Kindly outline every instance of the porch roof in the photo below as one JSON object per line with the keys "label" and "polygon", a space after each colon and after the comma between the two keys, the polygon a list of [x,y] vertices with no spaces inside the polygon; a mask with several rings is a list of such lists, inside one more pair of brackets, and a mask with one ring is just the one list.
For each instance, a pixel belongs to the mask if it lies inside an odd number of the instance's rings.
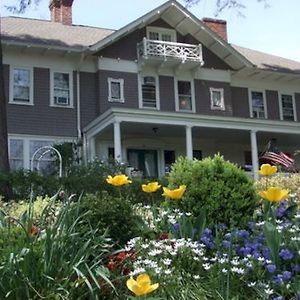
{"label": "porch roof", "polygon": [[111,108],[88,124],[82,131],[89,137],[95,136],[108,126],[116,122],[121,122],[138,123],[158,125],[172,125],[198,127],[216,128],[240,130],[263,132],[283,133],[294,134],[300,134],[300,122],[294,122],[281,121],[247,118],[242,118],[206,115],[190,113],[170,112],[150,110],[119,108]]}

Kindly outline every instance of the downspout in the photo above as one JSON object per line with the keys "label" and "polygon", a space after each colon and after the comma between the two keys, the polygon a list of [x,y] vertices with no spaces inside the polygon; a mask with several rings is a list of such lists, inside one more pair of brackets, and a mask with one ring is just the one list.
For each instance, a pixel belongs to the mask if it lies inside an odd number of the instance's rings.
{"label": "downspout", "polygon": [[77,114],[77,143],[83,145],[81,149],[81,157],[83,157],[83,159],[84,165],[86,160],[85,157],[86,155],[85,150],[81,127],[81,110],[80,91],[80,67],[86,55],[85,56],[85,51],[83,51],[80,57],[79,61],[77,65],[76,72],[76,94]]}
{"label": "downspout", "polygon": [[77,65],[76,74],[77,95],[76,104],[77,102],[77,134],[79,141],[82,137],[81,128],[81,114],[80,95],[80,67],[85,57],[85,53],[83,52],[80,57],[80,59]]}

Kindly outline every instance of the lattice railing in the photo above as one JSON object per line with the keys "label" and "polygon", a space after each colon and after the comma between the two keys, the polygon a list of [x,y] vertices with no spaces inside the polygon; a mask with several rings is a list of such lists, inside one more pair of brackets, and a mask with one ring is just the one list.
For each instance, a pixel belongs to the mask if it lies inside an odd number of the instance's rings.
{"label": "lattice railing", "polygon": [[140,58],[142,57],[146,59],[150,57],[165,58],[171,58],[178,59],[184,62],[187,61],[193,61],[202,62],[202,49],[201,45],[196,45],[180,43],[151,40],[144,38],[142,42],[138,44],[138,57]]}

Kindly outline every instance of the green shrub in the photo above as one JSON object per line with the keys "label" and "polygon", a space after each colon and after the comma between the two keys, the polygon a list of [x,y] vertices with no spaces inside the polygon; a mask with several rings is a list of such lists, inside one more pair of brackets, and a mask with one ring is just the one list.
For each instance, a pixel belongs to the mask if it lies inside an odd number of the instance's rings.
{"label": "green shrub", "polygon": [[129,239],[141,234],[141,229],[143,222],[141,218],[134,214],[131,203],[126,199],[119,196],[117,197],[109,194],[105,191],[104,191],[93,194],[88,194],[83,197],[80,207],[82,213],[88,213],[85,217],[85,221],[81,228],[84,231],[89,228],[98,228],[101,232],[108,231],[108,236],[122,245],[126,243]]}
{"label": "green shrub", "polygon": [[112,286],[107,278],[108,270],[103,266],[111,247],[110,241],[103,235],[98,234],[96,230],[87,230],[83,236],[79,231],[80,223],[84,220],[85,216],[79,213],[78,204],[66,201],[54,218],[50,218],[55,204],[54,197],[45,208],[38,222],[41,226],[33,231],[32,206],[30,206],[20,220],[8,216],[5,212],[0,211],[0,299],[6,299],[11,300],[20,299],[24,300],[35,299],[100,299],[102,291],[101,285]]}
{"label": "green shrub", "polygon": [[7,173],[0,172],[0,188],[4,188],[8,181],[13,188],[12,200],[28,199],[31,195],[31,191],[33,190],[35,196],[40,195],[38,196],[55,195],[59,189],[64,190],[66,194],[76,194],[79,196],[82,192],[89,193],[93,193],[99,190],[104,189],[113,192],[113,188],[106,184],[105,178],[109,175],[113,175],[119,173],[124,173],[126,167],[113,160],[110,160],[105,162],[101,161],[94,161],[85,166],[74,165],[69,167],[67,175],[61,178],[51,175],[43,175],[36,172],[32,172],[28,170],[23,170],[13,171],[7,174]]}
{"label": "green shrub", "polygon": [[[207,223],[210,227],[214,224],[222,223],[231,226],[244,226],[246,222],[253,214],[256,204],[256,195],[252,179],[247,176],[243,170],[228,161],[225,161],[221,155],[215,155],[214,158],[207,158],[200,161],[196,160],[191,161],[185,158],[179,158],[173,166],[169,178],[170,186],[175,187],[183,184],[187,185],[187,189],[183,198],[177,202],[180,209],[187,212],[191,212],[195,217],[200,216],[202,211],[205,210]],[[175,203],[170,201],[167,203]]]}

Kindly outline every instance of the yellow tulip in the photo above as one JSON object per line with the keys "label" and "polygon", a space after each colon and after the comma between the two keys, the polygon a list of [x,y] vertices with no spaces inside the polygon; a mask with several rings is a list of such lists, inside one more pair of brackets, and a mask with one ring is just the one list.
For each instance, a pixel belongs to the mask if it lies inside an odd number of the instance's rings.
{"label": "yellow tulip", "polygon": [[163,187],[163,188],[164,194],[163,192],[162,196],[177,200],[181,199],[186,189],[186,185],[182,185],[177,189],[171,190],[165,187]]}
{"label": "yellow tulip", "polygon": [[108,176],[106,179],[107,182],[112,185],[117,186],[121,186],[127,184],[132,183],[132,181],[128,179],[128,176],[121,174],[123,175],[117,175],[113,177],[112,176]]}
{"label": "yellow tulip", "polygon": [[157,183],[159,182],[151,182],[147,184],[143,184],[142,186],[142,190],[147,193],[152,193],[157,191],[157,190],[162,186]]}
{"label": "yellow tulip", "polygon": [[276,166],[272,166],[269,164],[262,164],[260,170],[257,172],[261,175],[266,176],[270,176],[276,173],[277,172],[277,168]]}
{"label": "yellow tulip", "polygon": [[135,281],[131,276],[127,281],[126,284],[129,290],[133,292],[136,296],[140,296],[148,294],[152,292],[158,288],[159,286],[159,284],[158,283],[154,284],[151,284],[151,280],[148,274],[141,274],[139,275]]}
{"label": "yellow tulip", "polygon": [[270,187],[268,190],[259,192],[259,195],[263,198],[271,202],[278,202],[282,200],[287,199],[289,195],[289,190],[285,189],[281,189],[277,187]]}

